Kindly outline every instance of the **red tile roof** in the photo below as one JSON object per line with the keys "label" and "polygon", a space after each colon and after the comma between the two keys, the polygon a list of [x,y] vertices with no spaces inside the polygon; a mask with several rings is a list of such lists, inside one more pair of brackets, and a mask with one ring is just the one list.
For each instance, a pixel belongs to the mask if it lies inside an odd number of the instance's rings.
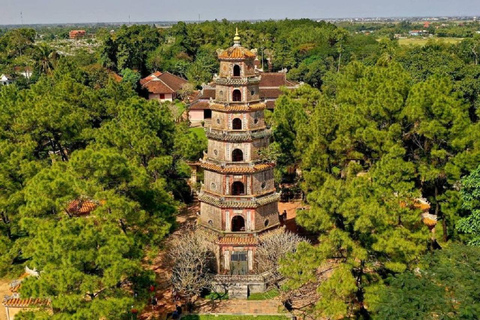
{"label": "red tile roof", "polygon": [[48,299],[40,298],[24,298],[26,299],[18,298],[9,298],[4,301],[3,304],[6,307],[22,308],[31,307],[35,307],[50,306],[52,302]]}
{"label": "red tile roof", "polygon": [[261,73],[260,78],[260,82],[259,86],[262,87],[276,87],[285,86],[287,81],[286,78],[286,73]]}
{"label": "red tile roof", "polygon": [[246,167],[236,166],[231,166],[223,168],[217,165],[210,163],[203,163],[202,162],[201,167],[205,169],[214,171],[222,173],[251,173],[264,171],[272,168],[275,166],[273,163],[267,164],[258,164],[254,166],[250,167],[250,166]]}
{"label": "red tile roof", "polygon": [[161,74],[158,78],[171,88],[176,91],[177,91],[182,88],[182,84],[183,85],[188,82],[188,81],[182,78],[167,72]]}
{"label": "red tile roof", "polygon": [[191,110],[202,110],[209,109],[209,107],[210,103],[206,101],[197,101],[193,103],[192,103],[189,108]]}
{"label": "red tile roof", "polygon": [[175,90],[174,90],[163,82],[158,80],[154,80],[150,81],[144,85],[143,86],[149,93],[158,94],[162,94],[175,93]]}
{"label": "red tile roof", "polygon": [[180,89],[181,89],[182,85],[188,82],[188,81],[182,78],[167,72],[162,73],[158,71],[140,80],[140,85],[144,88],[150,93],[159,94],[163,94],[174,93]]}
{"label": "red tile roof", "polygon": [[221,52],[218,56],[221,59],[238,59],[255,58],[256,56],[254,53],[247,49],[243,47],[239,46],[233,46]]}
{"label": "red tile roof", "polygon": [[227,236],[220,238],[217,242],[217,244],[222,245],[257,245],[258,243],[258,239],[252,236],[247,235],[245,236]]}
{"label": "red tile roof", "polygon": [[208,87],[210,88],[205,88],[201,91],[200,92],[198,99],[211,99],[209,98],[215,99],[216,95],[216,91],[214,87]]}
{"label": "red tile roof", "polygon": [[68,205],[67,210],[70,214],[77,215],[87,215],[94,211],[98,205],[90,200],[72,200]]}
{"label": "red tile roof", "polygon": [[278,88],[264,89],[266,88],[260,88],[259,93],[260,97],[266,99],[277,99],[282,93],[282,91]]}
{"label": "red tile roof", "polygon": [[266,105],[267,109],[274,109],[275,107],[275,101],[266,101]]}

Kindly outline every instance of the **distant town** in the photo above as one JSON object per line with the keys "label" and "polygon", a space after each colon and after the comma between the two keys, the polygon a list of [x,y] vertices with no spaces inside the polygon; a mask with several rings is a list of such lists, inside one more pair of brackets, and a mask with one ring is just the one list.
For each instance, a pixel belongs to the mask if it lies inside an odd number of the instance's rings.
{"label": "distant town", "polygon": [[[478,21],[480,14],[473,16],[428,16],[406,17],[355,17],[333,18],[312,18],[313,21],[324,21],[334,23],[344,22],[359,23],[392,23],[404,21],[416,22],[427,21],[433,21],[437,22],[441,21],[456,22],[473,22]],[[88,26],[93,27],[130,25],[137,24],[146,24],[155,25],[158,27],[166,27],[174,25],[179,21],[122,21],[118,22],[89,22],[67,23],[35,24],[0,24],[4,28],[17,28],[21,25],[25,27],[53,26],[68,27],[75,27]],[[256,19],[254,20],[248,19],[242,20],[228,20],[234,22],[246,21],[254,23],[268,20],[266,19]],[[198,23],[206,20],[184,20],[185,23]]]}

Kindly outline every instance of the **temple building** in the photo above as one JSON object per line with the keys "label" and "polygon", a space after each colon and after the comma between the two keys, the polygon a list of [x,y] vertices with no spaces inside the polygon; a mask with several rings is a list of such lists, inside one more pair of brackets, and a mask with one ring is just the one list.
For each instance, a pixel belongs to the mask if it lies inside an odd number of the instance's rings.
{"label": "temple building", "polygon": [[261,233],[279,226],[278,207],[279,196],[274,185],[273,163],[262,158],[259,152],[270,144],[271,131],[265,125],[264,117],[265,103],[261,101],[259,90],[259,77],[255,74],[254,65],[255,54],[240,45],[240,38],[237,31],[233,46],[219,53],[220,69],[219,75],[215,79],[215,99],[209,103],[212,121],[206,128],[206,134],[208,138],[208,150],[200,161],[200,165],[204,170],[204,183],[198,197],[200,202],[200,216],[199,225],[211,234],[216,248],[216,280],[217,290],[220,284],[229,292],[229,297],[246,297],[249,293],[265,291],[265,281],[257,270],[255,259],[255,253]]}

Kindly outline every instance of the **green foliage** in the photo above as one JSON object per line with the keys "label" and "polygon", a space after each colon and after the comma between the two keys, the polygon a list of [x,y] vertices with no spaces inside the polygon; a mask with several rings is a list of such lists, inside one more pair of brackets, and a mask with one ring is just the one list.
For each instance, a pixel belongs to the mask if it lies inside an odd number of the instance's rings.
{"label": "green foliage", "polygon": [[389,318],[404,319],[476,319],[480,311],[479,292],[480,251],[476,248],[456,244],[425,257],[419,270],[412,272],[407,272],[387,279],[385,287],[378,288],[368,294],[378,296],[378,301],[371,306],[377,315],[378,319],[385,319]]}
{"label": "green foliage", "polygon": [[100,59],[103,66],[116,70],[130,69],[137,70],[142,74],[146,74],[146,64],[148,52],[152,51],[159,45],[162,38],[159,29],[146,25],[134,25],[128,27],[124,25],[112,34],[106,35],[103,46],[100,51]]}
{"label": "green foliage", "polygon": [[[0,272],[3,276],[27,265],[40,271],[40,278],[31,277],[22,284],[22,294],[26,297],[43,297],[52,299],[53,315],[46,316],[42,313],[25,313],[22,317],[40,319],[86,319],[97,318],[122,319],[128,316],[132,305],[142,310],[147,290],[153,279],[151,274],[142,269],[141,261],[149,248],[159,245],[172,228],[177,204],[174,195],[180,198],[185,191],[185,169],[181,164],[187,151],[182,151],[178,141],[187,141],[190,131],[176,125],[167,106],[139,98],[128,84],[114,82],[107,71],[98,65],[79,68],[71,58],[60,58],[57,65],[28,89],[11,86],[0,88],[2,107],[0,111],[0,187],[0,201],[2,208],[0,215]],[[71,209],[72,201],[88,202],[93,205],[92,212],[80,214]],[[134,301],[131,291],[138,292],[138,298]]]}
{"label": "green foliage", "polygon": [[138,85],[140,78],[141,80],[141,76],[139,73],[128,68],[121,70],[120,74],[123,78],[122,77],[122,81],[129,84],[132,88],[132,89],[136,89]]}
{"label": "green foliage", "polygon": [[461,196],[463,207],[471,214],[459,220],[457,225],[457,229],[462,232],[470,235],[469,244],[473,246],[480,246],[480,167],[479,167],[469,175],[461,180],[461,185],[462,187],[461,192]]}
{"label": "green foliage", "polygon": [[315,280],[315,271],[327,262],[337,265],[328,279],[318,285],[319,300],[316,305],[316,312],[323,317],[364,316],[369,312],[363,306],[375,297],[365,295],[366,291],[381,284],[384,276],[414,269],[429,245],[429,230],[421,224],[420,213],[413,205],[415,199],[422,196],[428,198],[432,204],[432,210],[442,222],[444,241],[451,237],[456,237],[455,224],[462,212],[458,184],[459,178],[477,167],[479,153],[477,142],[477,118],[471,116],[471,112],[450,78],[437,76],[418,82],[400,64],[382,58],[375,67],[352,61],[339,73],[327,73],[321,93],[312,89],[289,93],[278,100],[278,109],[273,116],[274,136],[288,160],[280,163],[297,164],[302,170],[302,185],[312,208],[298,212],[296,221],[309,230],[319,234],[319,245],[301,248],[284,262],[283,273],[288,279],[286,290],[294,290]]}
{"label": "green foliage", "polygon": [[120,287],[141,271],[139,260],[133,259],[135,255],[134,242],[114,223],[109,223],[104,221],[100,224],[91,219],[63,219],[59,221],[39,220],[27,220],[23,222],[31,236],[30,244],[24,249],[24,255],[31,257],[31,265],[42,271],[41,276],[37,278],[29,277],[22,283],[21,294],[28,297],[52,297],[52,306],[55,310],[52,319],[89,319],[93,316],[97,318],[115,318],[120,319],[126,315],[129,307],[133,302],[131,294]]}
{"label": "green foliage", "polygon": [[191,320],[242,320],[246,319],[269,320],[281,320],[288,319],[287,315],[283,316],[275,315],[277,316],[261,315],[252,316],[250,315],[201,315],[189,314],[191,315],[182,316],[182,319]]}

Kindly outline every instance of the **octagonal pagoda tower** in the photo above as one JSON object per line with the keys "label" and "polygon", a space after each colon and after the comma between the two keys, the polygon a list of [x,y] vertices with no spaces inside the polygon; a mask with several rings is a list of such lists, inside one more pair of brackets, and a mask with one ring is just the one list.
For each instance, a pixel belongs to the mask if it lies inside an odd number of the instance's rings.
{"label": "octagonal pagoda tower", "polygon": [[[245,279],[258,273],[255,261],[255,253],[259,234],[273,228],[279,226],[278,205],[278,194],[275,189],[273,169],[274,163],[262,160],[259,151],[267,147],[272,133],[265,125],[264,117],[265,103],[260,101],[259,90],[259,77],[255,74],[254,61],[256,55],[240,45],[240,40],[237,30],[233,46],[219,53],[220,69],[219,75],[214,79],[216,88],[216,99],[209,104],[212,114],[211,124],[207,126],[208,150],[201,161],[201,166],[204,170],[204,184],[199,195],[200,205],[200,226],[210,230],[216,237],[215,243],[217,260],[217,273],[222,277],[241,278]],[[259,291],[249,287],[250,292]]]}

